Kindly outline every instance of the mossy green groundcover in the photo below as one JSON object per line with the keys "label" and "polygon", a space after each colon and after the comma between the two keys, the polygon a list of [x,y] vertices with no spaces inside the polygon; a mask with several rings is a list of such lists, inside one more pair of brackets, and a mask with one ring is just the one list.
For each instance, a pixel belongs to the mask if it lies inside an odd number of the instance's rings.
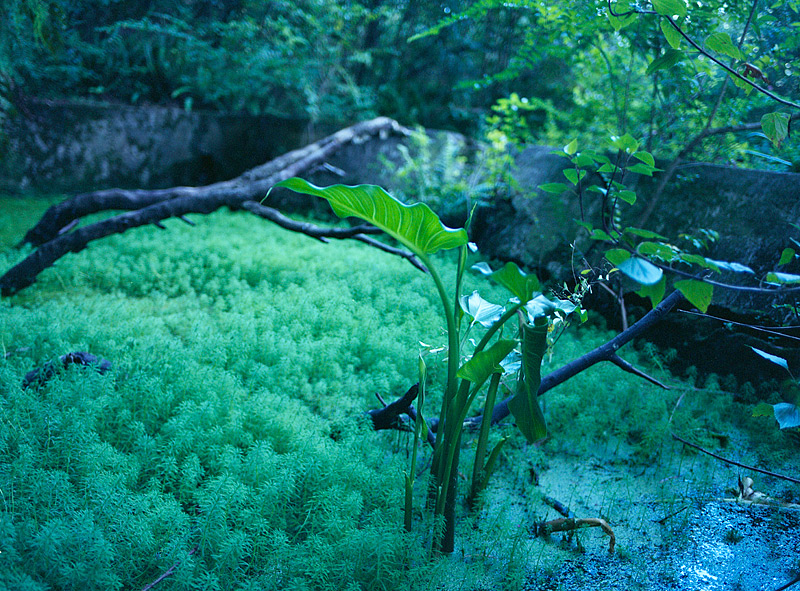
{"label": "mossy green groundcover", "polygon": [[[167,229],[141,228],[91,244],[84,252],[63,258],[32,287],[0,303],[0,588],[17,589],[163,589],[465,589],[526,587],[540,572],[554,572],[576,550],[531,537],[527,525],[548,515],[542,495],[570,490],[568,501],[622,526],[647,519],[629,507],[640,496],[628,475],[600,491],[601,474],[582,483],[554,482],[543,492],[537,475],[575,461],[649,469],[647,497],[671,505],[685,490],[658,483],[656,472],[684,462],[666,432],[674,427],[708,442],[738,421],[741,437],[760,432],[759,449],[747,452],[787,462],[793,451],[769,423],[751,417],[714,383],[702,389],[662,373],[650,354],[627,356],[674,385],[668,394],[613,367],[597,367],[548,395],[545,406],[552,434],[544,448],[528,447],[510,425],[500,427],[494,437],[511,436],[502,466],[478,507],[461,519],[458,551],[450,558],[431,560],[422,523],[409,535],[402,529],[403,483],[411,442],[408,433],[371,432],[363,412],[404,392],[416,379],[420,342],[435,346],[446,342],[437,300],[428,279],[408,263],[355,242],[322,243],[279,229],[248,214],[222,212],[194,218],[196,227],[168,220]],[[6,270],[29,251],[11,248],[52,200],[0,198],[0,269]],[[21,387],[26,373],[72,351],[86,351],[113,364],[107,373],[73,366],[40,385]],[[605,341],[610,333],[583,327],[564,334],[545,360],[545,372]],[[590,551],[604,556],[605,538],[600,531],[583,535]],[[445,364],[429,358],[434,391]],[[493,287],[475,276],[469,283],[491,299]],[[583,503],[580,490],[591,491],[599,503]],[[424,502],[423,472],[416,504]],[[706,474],[704,485],[723,488]]]}

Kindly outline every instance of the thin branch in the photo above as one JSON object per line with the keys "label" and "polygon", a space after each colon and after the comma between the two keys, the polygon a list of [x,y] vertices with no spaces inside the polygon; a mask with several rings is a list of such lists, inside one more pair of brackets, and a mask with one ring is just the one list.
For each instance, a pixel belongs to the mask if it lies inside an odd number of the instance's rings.
{"label": "thin branch", "polygon": [[724,458],[695,444],[689,442],[671,432],[673,439],[723,462],[756,472],[787,481],[797,484],[800,484],[800,479],[795,478],[779,474]]}
{"label": "thin branch", "polygon": [[679,310],[683,313],[708,318],[722,322],[731,324],[757,331],[762,332],[783,338],[800,341],[800,337],[782,333],[777,331],[790,330],[796,330],[800,329],[800,326],[776,327],[768,327],[743,323],[719,317],[690,310]]}
{"label": "thin branch", "polygon": [[639,377],[661,388],[669,390],[671,388],[655,378],[638,369],[628,362],[617,355],[613,355],[608,361],[609,361],[623,370]]}
{"label": "thin branch", "polygon": [[729,73],[780,104],[798,109],[800,109],[800,104],[784,99],[773,93],[769,90],[757,84],[748,78],[727,65],[704,49],[687,34],[681,28],[670,16],[662,15],[666,18],[674,29],[692,46],[699,52]]}
{"label": "thin branch", "polygon": [[246,201],[241,204],[243,209],[272,222],[285,229],[295,232],[302,233],[326,243],[328,242],[327,238],[343,239],[352,238],[360,234],[380,234],[384,232],[373,225],[362,225],[343,228],[326,228],[310,223],[293,220],[276,209],[261,204],[255,201]]}

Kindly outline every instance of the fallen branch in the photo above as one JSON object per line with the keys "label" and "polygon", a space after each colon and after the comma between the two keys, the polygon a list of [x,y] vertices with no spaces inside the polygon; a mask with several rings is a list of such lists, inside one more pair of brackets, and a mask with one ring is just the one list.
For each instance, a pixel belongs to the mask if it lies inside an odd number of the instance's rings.
{"label": "fallen branch", "polygon": [[[21,241],[39,247],[35,251],[0,277],[0,293],[5,297],[33,284],[40,273],[69,252],[81,252],[91,241],[149,224],[164,228],[162,221],[175,217],[191,224],[185,216],[192,213],[209,214],[224,206],[232,210],[254,209],[244,203],[259,200],[278,182],[310,171],[343,146],[370,136],[407,132],[391,119],[382,117],[354,125],[308,146],[291,152],[245,173],[235,179],[202,187],[178,187],[154,191],[113,189],[79,195],[51,207]],[[354,238],[388,252],[402,256],[420,268],[419,262],[410,254],[369,238],[362,230]],[[87,215],[108,210],[123,210],[124,212],[108,219],[75,229],[78,220]]]}
{"label": "fallen branch", "polygon": [[795,478],[779,474],[762,469],[737,462],[718,455],[686,440],[672,433],[671,436],[676,440],[688,446],[717,459],[725,463],[770,476],[797,484],[800,484],[800,479]]}

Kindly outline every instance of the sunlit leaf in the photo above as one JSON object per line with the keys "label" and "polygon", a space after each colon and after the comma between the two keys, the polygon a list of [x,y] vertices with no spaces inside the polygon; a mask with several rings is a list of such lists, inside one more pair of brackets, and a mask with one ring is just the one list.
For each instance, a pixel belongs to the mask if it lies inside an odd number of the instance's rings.
{"label": "sunlit leaf", "polygon": [[621,249],[617,248],[608,250],[605,254],[605,258],[615,266],[617,267],[625,261],[631,257],[631,253],[625,249]]}
{"label": "sunlit leaf", "polygon": [[546,183],[538,186],[539,189],[547,193],[557,194],[561,194],[569,188],[566,184],[562,183]]}
{"label": "sunlit leaf", "polygon": [[779,424],[780,429],[800,427],[800,407],[794,404],[786,403],[778,403],[773,406],[774,410],[774,415]]}
{"label": "sunlit leaf", "polygon": [[619,270],[624,274],[642,285],[652,285],[660,281],[663,276],[663,271],[652,263],[640,257],[633,256],[616,265]]}
{"label": "sunlit leaf", "polygon": [[575,154],[577,150],[577,138],[569,142],[563,149],[566,154],[571,155]]}
{"label": "sunlit leaf", "polygon": [[505,309],[503,306],[491,303],[483,299],[476,290],[469,296],[465,295],[460,298],[460,304],[465,313],[473,319],[473,321],[478,323],[485,327],[489,327],[500,318]]}
{"label": "sunlit leaf", "polygon": [[765,402],[761,402],[755,406],[752,412],[752,416],[755,417],[767,416],[770,417],[774,416],[774,412],[773,405],[769,404]]}
{"label": "sunlit leaf", "polygon": [[711,302],[713,294],[713,285],[699,280],[690,279],[675,282],[674,287],[680,291],[688,301],[694,305],[699,310],[704,314]]}
{"label": "sunlit leaf", "polygon": [[800,275],[791,274],[785,273],[773,272],[769,272],[766,276],[766,281],[770,283],[779,285],[790,284],[795,284],[800,283]]}
{"label": "sunlit leaf", "polygon": [[514,262],[508,262],[504,267],[497,271],[492,272],[488,264],[484,263],[475,264],[472,268],[490,277],[499,284],[507,289],[521,302],[526,302],[530,300],[534,294],[539,292],[541,288],[538,278],[532,274],[525,274]]}
{"label": "sunlit leaf", "polygon": [[734,262],[722,261],[711,259],[706,259],[707,262],[715,265],[720,270],[725,270],[734,272],[752,274],[756,273],[749,267],[740,263]]}
{"label": "sunlit leaf", "polygon": [[438,217],[426,204],[418,203],[407,205],[397,200],[380,187],[373,185],[361,185],[357,186],[335,185],[323,188],[318,187],[302,179],[295,177],[278,183],[275,187],[283,187],[301,193],[321,197],[329,201],[334,212],[340,217],[357,217],[375,225],[417,254],[428,255],[443,249],[449,249],[464,245],[469,241],[465,229],[454,229],[444,226]]}
{"label": "sunlit leaf", "polygon": [[565,316],[570,314],[578,307],[569,300],[560,300],[562,299],[551,300],[544,295],[540,294],[526,303],[524,307],[531,322],[535,322],[539,318],[551,315],[556,312],[560,312]]}
{"label": "sunlit leaf", "polygon": [[765,359],[775,364],[780,366],[789,371],[788,363],[786,359],[766,352],[751,346],[750,348],[756,353]]}

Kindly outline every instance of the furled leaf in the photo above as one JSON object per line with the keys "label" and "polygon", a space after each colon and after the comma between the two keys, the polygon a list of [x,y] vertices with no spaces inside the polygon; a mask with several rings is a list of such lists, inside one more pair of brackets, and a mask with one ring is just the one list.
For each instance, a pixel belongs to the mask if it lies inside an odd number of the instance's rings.
{"label": "furled leaf", "polygon": [[646,260],[635,256],[626,259],[616,266],[621,272],[635,281],[642,285],[652,285],[659,282],[663,276],[663,271],[653,264]]}
{"label": "furled leaf", "polygon": [[687,17],[687,8],[685,2],[682,0],[652,0],[654,10],[660,15],[669,17],[673,17],[677,16],[682,17]]}
{"label": "furled leaf", "polygon": [[780,429],[800,427],[800,407],[794,404],[786,403],[778,403],[773,406],[775,417],[779,424]]}
{"label": "furled leaf", "polygon": [[507,339],[496,341],[492,346],[485,350],[477,353],[459,368],[457,375],[460,379],[465,379],[475,384],[479,387],[490,377],[492,373],[501,373],[504,371],[500,363],[517,345],[518,341]]}
{"label": "furled leaf", "polygon": [[771,354],[764,351],[751,346],[750,348],[757,354],[775,364],[780,366],[789,371],[788,364],[787,360],[783,358]]}
{"label": "furled leaf", "polygon": [[294,177],[281,182],[276,185],[301,193],[321,197],[329,201],[335,213],[340,217],[354,216],[373,224],[394,238],[417,254],[428,255],[443,249],[449,249],[464,245],[469,241],[465,229],[454,229],[444,226],[438,217],[426,204],[418,203],[407,205],[397,200],[381,188],[374,185],[361,185],[357,186],[335,185],[324,188],[318,187],[302,179]]}
{"label": "furled leaf", "polygon": [[788,137],[789,131],[790,118],[788,114],[784,113],[773,112],[763,115],[761,119],[761,124],[764,134],[772,141],[774,146],[778,147],[782,141]]}
{"label": "furled leaf", "polygon": [[715,32],[705,39],[705,46],[710,50],[738,60],[744,59],[744,55],[739,48],[735,46],[731,38],[727,33],[721,32]]}
{"label": "furled leaf", "polygon": [[517,426],[530,444],[543,439],[546,435],[546,423],[537,399],[538,391],[541,381],[541,364],[547,345],[548,322],[541,319],[533,325],[526,323],[522,324],[522,351],[523,363],[518,380],[515,394],[509,401],[508,407],[515,419]]}
{"label": "furled leaf", "polygon": [[563,149],[566,154],[571,155],[575,154],[577,150],[577,138],[572,140],[563,148]]}
{"label": "furled leaf", "polygon": [[473,321],[478,323],[487,328],[499,319],[505,310],[503,306],[491,303],[483,299],[476,290],[469,296],[464,295],[460,299],[460,304],[465,313],[471,317]]}
{"label": "furled leaf", "polygon": [[675,282],[674,287],[680,290],[687,300],[703,313],[706,312],[711,302],[713,293],[713,286],[705,282],[697,280],[690,279]]}
{"label": "furled leaf", "polygon": [[648,67],[646,71],[646,75],[649,75],[661,69],[667,69],[671,67],[681,60],[684,55],[682,51],[669,48],[664,54],[653,60]]}

